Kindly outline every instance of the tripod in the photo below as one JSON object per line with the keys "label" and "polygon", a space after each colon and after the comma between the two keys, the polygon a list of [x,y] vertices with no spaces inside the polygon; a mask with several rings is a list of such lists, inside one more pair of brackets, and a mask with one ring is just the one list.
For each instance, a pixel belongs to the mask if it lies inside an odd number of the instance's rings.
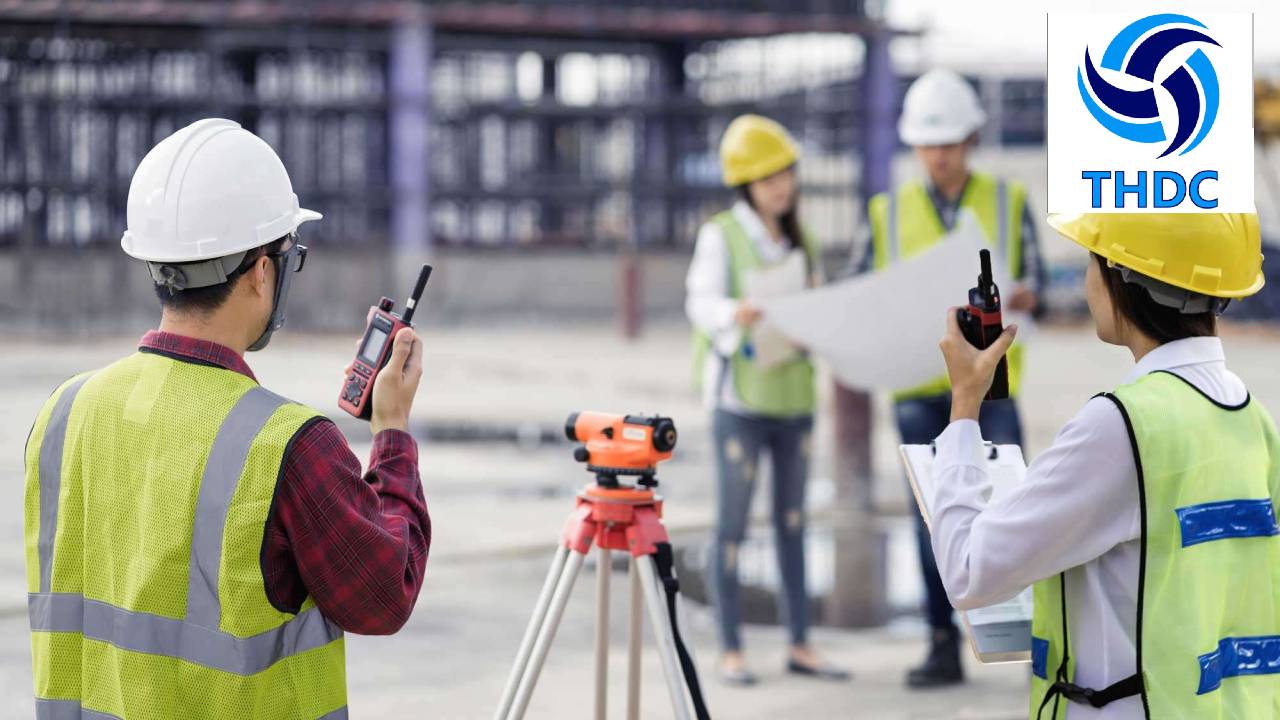
{"label": "tripod", "polygon": [[[518,652],[517,657],[494,720],[519,720],[523,718],[576,580],[593,543],[598,551],[595,668],[595,719],[606,718],[611,551],[618,550],[630,553],[630,611],[627,698],[627,720],[639,720],[639,703],[642,602],[648,610],[676,720],[691,720],[690,698],[699,720],[708,720],[694,666],[679,635],[675,619],[676,584],[671,572],[672,556],[668,536],[661,522],[662,499],[649,487],[618,487],[615,478],[610,486],[589,483],[577,497],[575,509],[569,516]],[[664,612],[662,590],[667,594]]]}

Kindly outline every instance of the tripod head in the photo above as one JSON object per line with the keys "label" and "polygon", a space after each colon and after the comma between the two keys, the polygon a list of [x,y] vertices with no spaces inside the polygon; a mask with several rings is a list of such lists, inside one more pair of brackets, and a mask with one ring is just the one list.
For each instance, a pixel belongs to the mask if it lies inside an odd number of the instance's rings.
{"label": "tripod head", "polygon": [[677,440],[676,428],[671,418],[662,416],[622,415],[597,412],[576,412],[569,415],[565,427],[566,435],[570,440],[583,443],[574,449],[574,460],[587,464],[587,470],[596,474],[597,483],[604,488],[619,488],[619,478],[625,476],[637,476],[637,484],[648,489],[657,486],[656,464],[671,457]]}

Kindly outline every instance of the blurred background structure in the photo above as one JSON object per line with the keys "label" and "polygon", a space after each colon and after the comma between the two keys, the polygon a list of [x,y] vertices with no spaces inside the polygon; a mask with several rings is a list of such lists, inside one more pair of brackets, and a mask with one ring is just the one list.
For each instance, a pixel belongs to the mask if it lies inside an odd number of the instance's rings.
{"label": "blurred background structure", "polygon": [[[1024,181],[1035,213],[1045,209],[1043,8],[1010,0],[949,3],[907,0],[0,0],[0,378],[9,403],[0,418],[0,479],[14,508],[21,491],[21,449],[35,411],[61,379],[126,354],[159,314],[145,269],[119,251],[129,181],[138,162],[152,145],[194,119],[218,115],[238,121],[278,150],[303,204],[326,215],[302,231],[312,255],[289,300],[287,329],[267,352],[248,358],[266,385],[331,414],[351,440],[367,447],[367,431],[335,409],[338,375],[369,305],[383,294],[401,299],[424,258],[438,266],[418,320],[427,325],[427,376],[414,414],[437,537],[420,608],[402,638],[352,643],[352,704],[362,716],[400,717],[435,705],[434,717],[483,717],[497,696],[556,531],[581,481],[558,429],[566,412],[581,409],[660,411],[677,417],[683,443],[663,483],[676,542],[696,548],[711,520],[714,497],[705,413],[689,388],[683,282],[697,226],[733,199],[720,182],[717,148],[724,126],[743,111],[774,116],[801,140],[804,217],[821,240],[834,275],[859,253],[865,198],[919,171],[895,133],[903,93],[914,77],[939,64],[951,65],[975,84],[989,117],[974,166]],[[920,649],[918,568],[886,400],[827,386],[822,403],[811,490],[811,591],[825,623],[888,628],[818,638],[859,674],[853,690],[711,691],[731,717],[845,716],[831,704],[861,698],[855,717],[1025,717],[1025,671],[990,669],[968,688],[922,700],[902,695],[899,676]],[[1126,359],[1098,347],[1082,318],[1082,255],[1040,227],[1050,271],[1051,320],[1033,341],[1024,391],[1032,456],[1082,402],[1122,374]],[[0,525],[0,698],[0,716],[27,717],[29,689],[20,519],[11,511]],[[1269,247],[1267,292],[1234,308],[1228,317],[1265,322],[1227,327],[1229,353],[1260,399],[1280,411],[1274,360],[1280,307],[1280,249]],[[1280,63],[1258,47],[1258,201],[1265,236],[1280,222]],[[767,529],[755,529],[739,560],[752,619],[772,620],[777,579]],[[586,664],[549,665],[545,682],[571,690]],[[692,618],[694,638],[710,658],[712,630],[706,613]],[[566,657],[585,659],[591,644],[569,627]],[[780,632],[747,636],[781,658]],[[1275,11],[1257,21],[1260,39],[1277,30]]]}
{"label": "blurred background structure", "polygon": [[[887,48],[895,33],[876,16],[880,4],[854,0],[722,2],[470,2],[426,4],[365,0],[342,3],[262,1],[0,3],[0,263],[2,327],[96,335],[131,327],[154,310],[150,298],[115,281],[131,270],[117,248],[131,172],[153,143],[198,117],[223,116],[236,120],[278,149],[302,198],[327,216],[307,237],[326,276],[325,295],[307,298],[290,312],[295,328],[347,329],[358,323],[367,297],[386,284],[396,256],[430,254],[456,266],[437,301],[464,313],[506,312],[516,298],[527,310],[595,316],[617,312],[631,333],[643,312],[677,313],[684,262],[698,224],[729,198],[719,181],[716,142],[729,119],[748,109],[778,118],[803,140],[805,215],[832,254],[847,256],[858,230],[864,198],[887,185],[898,105],[912,74],[893,73]],[[995,120],[984,142],[993,149],[1043,146],[1044,79],[996,76],[977,79]],[[592,297],[564,298],[555,275],[575,277],[593,290]],[[476,298],[470,278],[511,292]],[[109,290],[119,292],[117,304],[88,302]],[[609,287],[620,274],[623,293],[616,299]]]}

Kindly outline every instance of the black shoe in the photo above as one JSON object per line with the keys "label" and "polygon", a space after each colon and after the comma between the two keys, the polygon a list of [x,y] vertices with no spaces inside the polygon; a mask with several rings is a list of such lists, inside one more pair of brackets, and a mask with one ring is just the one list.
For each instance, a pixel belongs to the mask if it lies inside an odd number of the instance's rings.
{"label": "black shoe", "polygon": [[811,677],[818,679],[841,682],[850,680],[852,676],[850,672],[838,667],[824,663],[817,665],[809,665],[800,663],[793,659],[789,659],[786,668],[789,673],[799,675]]}
{"label": "black shoe", "polygon": [[954,627],[949,629],[934,629],[929,652],[923,664],[909,670],[906,676],[906,684],[912,688],[928,688],[952,685],[964,682],[964,675],[960,657],[960,639],[958,630]]}

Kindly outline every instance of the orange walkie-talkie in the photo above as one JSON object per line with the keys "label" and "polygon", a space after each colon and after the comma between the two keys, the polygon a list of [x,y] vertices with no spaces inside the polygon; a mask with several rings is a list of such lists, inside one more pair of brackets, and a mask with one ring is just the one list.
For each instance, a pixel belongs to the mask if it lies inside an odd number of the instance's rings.
{"label": "orange walkie-talkie", "polygon": [[[957,320],[964,336],[974,348],[985,349],[993,344],[1003,331],[1000,294],[992,275],[990,250],[982,249],[980,253],[981,273],[976,287],[969,289],[968,306],[957,310]],[[1009,395],[1007,357],[1000,358],[991,387],[985,400],[1006,399]]]}
{"label": "orange walkie-talkie", "polygon": [[423,264],[417,282],[402,314],[398,315],[393,312],[394,303],[390,298],[382,297],[377,305],[370,308],[366,328],[354,360],[344,371],[345,378],[338,402],[340,408],[357,418],[369,420],[372,412],[372,393],[376,376],[387,363],[391,354],[395,336],[402,328],[413,327],[412,318],[432,271],[432,266]]}

